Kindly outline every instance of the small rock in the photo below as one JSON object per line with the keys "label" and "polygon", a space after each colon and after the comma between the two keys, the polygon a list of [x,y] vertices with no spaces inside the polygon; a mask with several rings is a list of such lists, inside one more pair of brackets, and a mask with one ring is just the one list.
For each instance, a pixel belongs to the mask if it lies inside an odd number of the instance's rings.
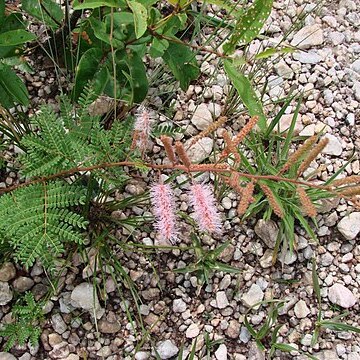
{"label": "small rock", "polygon": [[352,63],[351,68],[353,70],[359,74],[360,74],[360,59],[356,60]]}
{"label": "small rock", "polygon": [[293,54],[293,58],[298,61],[304,64],[316,64],[322,61],[322,57],[314,52],[304,52],[302,51],[298,52],[298,51]]}
{"label": "small rock", "polygon": [[62,317],[61,314],[54,314],[53,316],[52,314],[51,320],[52,326],[55,332],[59,334],[63,334],[67,329],[67,326]]}
{"label": "small rock", "polygon": [[186,310],[187,306],[185,302],[181,299],[175,299],[173,302],[173,311],[176,313],[182,313]]}
{"label": "small rock", "polygon": [[191,120],[192,124],[200,131],[206,129],[213,122],[212,115],[207,106],[204,102],[197,107]]}
{"label": "small rock", "polygon": [[199,163],[206,159],[211,153],[213,149],[214,142],[211,138],[207,137],[203,137],[205,138],[202,138],[189,148],[188,148],[192,140],[191,139],[187,141],[184,145],[188,156],[192,163]]}
{"label": "small rock", "polygon": [[270,249],[274,249],[279,230],[277,224],[272,220],[268,220],[260,219],[256,224],[254,230],[257,236],[259,236]]}
{"label": "small rock", "polygon": [[160,290],[156,288],[152,288],[142,291],[142,295],[145,300],[152,300],[158,298],[160,294]]}
{"label": "small rock", "polygon": [[294,311],[296,317],[300,319],[302,319],[306,317],[310,314],[310,311],[306,304],[307,303],[303,300],[300,300],[295,304]]}
{"label": "small rock", "polygon": [[198,336],[200,331],[198,325],[194,323],[193,323],[187,328],[186,333],[186,337],[189,338],[194,338]]}
{"label": "small rock", "polygon": [[90,312],[90,313],[97,312],[101,309],[97,294],[92,285],[85,283],[81,283],[74,288],[71,294],[71,305],[77,308],[81,308]]}
{"label": "small rock", "polygon": [[356,299],[352,292],[344,286],[340,284],[337,283],[335,284],[329,288],[328,293],[328,297],[330,302],[334,304],[338,305],[344,308],[349,308],[355,305],[356,301]]}
{"label": "small rock", "polygon": [[16,270],[14,265],[10,262],[6,262],[1,266],[0,271],[0,281],[7,282],[14,278],[16,275]]}
{"label": "small rock", "polygon": [[10,288],[8,283],[0,281],[0,305],[5,305],[11,301],[13,297],[13,294]]}
{"label": "small rock", "polygon": [[227,336],[228,336],[233,339],[237,339],[239,337],[240,331],[240,325],[238,321],[236,320],[230,320],[228,328],[227,327],[226,332]]}
{"label": "small rock", "polygon": [[318,353],[313,354],[318,358],[316,359],[323,360],[339,360],[339,358],[336,352],[337,351],[331,350],[325,350],[320,353],[316,354]]}
{"label": "small rock", "polygon": [[225,291],[218,291],[216,294],[216,304],[219,309],[223,309],[227,307],[229,304],[229,302],[226,295]]}
{"label": "small rock", "polygon": [[311,125],[307,125],[299,134],[301,136],[313,136],[315,133],[315,124],[309,124]]}
{"label": "small rock", "polygon": [[246,343],[248,343],[251,338],[251,335],[247,328],[244,326],[242,326],[240,332],[239,338],[241,342]]}
{"label": "small rock", "polygon": [[[262,290],[259,285],[253,283],[247,293],[244,294],[241,299],[245,306],[250,307],[252,307],[257,303],[263,300],[264,296],[264,294]],[[255,307],[258,308],[258,307],[259,306]]]}
{"label": "small rock", "polygon": [[28,290],[34,285],[34,281],[30,278],[21,276],[14,280],[13,284],[14,290],[20,292],[24,292]]}
{"label": "small rock", "polygon": [[135,360],[148,360],[150,357],[149,353],[144,351],[140,351],[135,354]]}
{"label": "small rock", "polygon": [[325,154],[338,156],[341,155],[342,151],[342,147],[341,143],[336,136],[335,136],[331,134],[326,134],[325,137],[329,139],[329,141],[325,148],[324,148],[322,152]]}
{"label": "small rock", "polygon": [[179,350],[177,346],[173,344],[171,340],[167,340],[162,342],[156,348],[158,354],[160,357],[160,359],[169,359],[176,355],[178,355],[177,354]]}
{"label": "small rock", "polygon": [[265,360],[265,356],[263,351],[260,350],[256,344],[257,343],[252,342],[250,346],[249,353],[248,351],[247,359],[256,360]]}
{"label": "small rock", "polygon": [[337,228],[342,235],[348,240],[352,240],[356,238],[360,231],[360,212],[354,212],[349,215],[342,218],[340,222],[338,223]]}
{"label": "small rock", "polygon": [[215,358],[218,360],[226,360],[228,358],[227,355],[227,348],[225,344],[221,344],[215,352]]}
{"label": "small rock", "polygon": [[264,253],[264,255],[260,258],[259,262],[261,267],[264,268],[268,268],[272,266],[273,254],[273,250],[271,249],[267,249]]}
{"label": "small rock", "polygon": [[343,33],[336,31],[329,33],[329,38],[334,46],[336,46],[343,43],[345,39],[345,35]]}
{"label": "small rock", "polygon": [[314,46],[321,45],[324,41],[323,30],[322,30],[320,25],[316,24],[314,25],[310,25],[306,26],[301,29],[295,34],[291,43],[292,46],[296,46],[301,49],[305,49],[310,48]]}
{"label": "small rock", "polygon": [[0,352],[0,360],[17,360],[15,356],[7,352]]}
{"label": "small rock", "polygon": [[116,321],[115,322],[111,322],[105,319],[100,319],[98,323],[98,327],[100,332],[102,333],[109,334],[113,334],[118,332],[121,328],[120,324]]}
{"label": "small rock", "polygon": [[292,79],[294,74],[292,69],[283,61],[281,61],[274,65],[276,71],[279,76],[285,79]]}

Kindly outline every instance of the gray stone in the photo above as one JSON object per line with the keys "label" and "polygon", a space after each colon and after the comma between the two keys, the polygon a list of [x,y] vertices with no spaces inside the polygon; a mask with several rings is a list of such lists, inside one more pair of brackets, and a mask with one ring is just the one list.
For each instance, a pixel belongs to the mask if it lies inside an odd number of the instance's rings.
{"label": "gray stone", "polygon": [[120,324],[116,321],[115,322],[111,322],[105,319],[100,319],[98,323],[98,327],[100,332],[102,333],[109,334],[113,334],[118,332],[121,328]]}
{"label": "gray stone", "polygon": [[316,64],[322,61],[322,57],[316,53],[311,51],[307,52],[302,51],[298,51],[293,54],[294,61],[295,60],[296,60],[304,64]]}
{"label": "gray stone", "polygon": [[100,305],[97,294],[92,285],[85,283],[81,283],[74,288],[71,294],[71,305],[77,308],[81,308],[90,312],[93,313],[94,311],[97,312],[100,310]]}
{"label": "gray stone", "polygon": [[358,81],[354,81],[353,89],[356,101],[360,101],[360,82]]}
{"label": "gray stone", "polygon": [[54,314],[53,316],[52,314],[51,320],[52,326],[55,332],[59,334],[63,334],[67,329],[67,326],[61,315],[62,314]]}
{"label": "gray stone", "polygon": [[175,299],[173,302],[173,311],[176,313],[182,313],[186,310],[187,306],[185,302],[181,299]]}
{"label": "gray stone", "polygon": [[275,66],[274,67],[278,75],[285,79],[292,79],[294,74],[292,69],[283,61],[278,62],[280,63],[275,64]]}
{"label": "gray stone", "polygon": [[189,338],[194,338],[198,336],[200,331],[198,325],[194,323],[193,323],[187,328],[186,333],[186,337]]}
{"label": "gray stone", "polygon": [[239,338],[241,342],[246,343],[248,343],[251,338],[251,335],[247,328],[244,326],[242,326],[240,332]]}
{"label": "gray stone", "polygon": [[236,320],[230,320],[228,328],[227,327],[226,332],[227,336],[228,336],[233,339],[237,339],[239,337],[240,331],[240,325],[238,321]]}
{"label": "gray stone", "polygon": [[142,351],[140,351],[135,354],[135,360],[148,360],[150,358],[150,354],[148,352]]}
{"label": "gray stone", "polygon": [[310,311],[306,304],[307,303],[303,300],[299,300],[295,305],[294,310],[295,316],[300,319],[302,319],[306,317],[310,314]]}
{"label": "gray stone", "polygon": [[13,355],[7,352],[0,352],[0,360],[17,360],[17,358]]}
{"label": "gray stone", "polygon": [[16,270],[14,265],[10,262],[6,262],[1,266],[0,271],[0,281],[7,282],[14,278],[16,275]]}
{"label": "gray stone", "polygon": [[312,354],[314,355],[320,360],[338,360],[340,359],[337,354],[336,351],[332,350],[325,350],[320,353],[316,353]]}
{"label": "gray stone", "polygon": [[165,340],[158,345],[156,349],[160,357],[160,359],[169,359],[176,355],[178,355],[177,354],[179,350],[177,346],[173,344],[171,340]]}
{"label": "gray stone", "polygon": [[229,302],[226,295],[225,291],[218,291],[216,294],[216,303],[218,308],[221,309],[226,308],[229,304]]}
{"label": "gray stone", "polygon": [[310,48],[314,46],[321,45],[324,41],[323,30],[322,30],[320,25],[316,24],[314,25],[309,25],[304,27],[295,34],[291,43],[292,46],[296,46],[301,49],[305,49]]}
{"label": "gray stone", "polygon": [[[252,284],[250,288],[247,293],[244,294],[241,299],[245,306],[250,307],[252,307],[257,303],[263,300],[264,296],[264,293],[258,284]],[[259,306],[255,307],[258,308]]]}
{"label": "gray stone", "polygon": [[325,148],[324,148],[322,152],[325,154],[338,156],[341,155],[342,151],[342,145],[338,138],[335,136],[331,134],[326,134],[325,137],[329,139],[329,141]]}
{"label": "gray stone", "polygon": [[354,61],[351,66],[351,69],[360,74],[360,59],[358,59]]}
{"label": "gray stone", "polygon": [[345,39],[345,35],[343,33],[336,31],[329,33],[329,37],[333,45],[336,46],[343,43]]}
{"label": "gray stone", "polygon": [[272,220],[268,220],[260,219],[256,224],[254,230],[257,236],[259,236],[263,241],[270,249],[274,249],[279,230],[277,224]]}
{"label": "gray stone", "polygon": [[31,278],[25,277],[18,277],[18,278],[14,280],[13,284],[14,290],[18,291],[19,292],[24,292],[30,289],[31,289],[34,284],[34,282]]}
{"label": "gray stone", "polygon": [[192,124],[199,130],[203,130],[207,128],[213,122],[212,115],[207,106],[204,102],[197,107],[191,120]]}
{"label": "gray stone", "polygon": [[360,212],[354,212],[349,215],[348,215],[341,219],[342,220],[338,223],[337,228],[342,235],[348,240],[352,240],[356,238],[360,231]]}
{"label": "gray stone", "polygon": [[220,344],[220,345],[216,351],[215,352],[215,358],[218,360],[227,360],[228,356],[227,355],[227,348],[225,344]]}
{"label": "gray stone", "polygon": [[328,297],[330,302],[334,304],[338,305],[344,308],[349,308],[355,305],[356,301],[356,299],[352,292],[347,288],[341,284],[337,283],[335,284],[329,288],[328,293]]}
{"label": "gray stone", "polygon": [[247,359],[256,360],[265,360],[265,356],[264,352],[259,349],[255,342],[253,342],[250,344],[250,348],[247,357]]}
{"label": "gray stone", "polygon": [[8,283],[0,281],[0,305],[5,305],[11,301],[13,297],[13,294],[10,288]]}
{"label": "gray stone", "polygon": [[212,139],[208,137],[204,137],[198,141],[193,145],[189,148],[190,144],[192,140],[190,139],[186,142],[184,146],[188,156],[193,163],[199,163],[206,159],[211,153],[212,152],[214,143],[213,139]]}

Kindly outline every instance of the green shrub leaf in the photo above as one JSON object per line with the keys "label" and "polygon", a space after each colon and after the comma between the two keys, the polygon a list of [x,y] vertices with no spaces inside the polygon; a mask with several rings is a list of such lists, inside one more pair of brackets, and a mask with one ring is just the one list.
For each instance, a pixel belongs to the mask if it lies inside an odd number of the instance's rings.
{"label": "green shrub leaf", "polygon": [[200,73],[200,70],[197,64],[194,53],[185,45],[171,42],[170,41],[167,49],[164,53],[163,58],[165,62],[169,67],[175,77],[180,83],[181,89],[185,91],[188,87],[191,81],[197,79]]}
{"label": "green shrub leaf", "polygon": [[236,46],[240,43],[244,44],[248,43],[256,37],[259,33],[265,22],[269,16],[272,8],[273,0],[255,0],[254,2],[238,19],[235,26],[235,29],[228,42],[223,47],[225,54],[231,54],[235,52]]}
{"label": "green shrub leaf", "polygon": [[238,71],[229,60],[224,60],[224,67],[227,74],[234,85],[242,101],[248,110],[251,116],[259,115],[259,119],[258,126],[262,131],[266,130],[266,120],[261,103],[256,94],[250,82],[246,76]]}
{"label": "green shrub leaf", "polygon": [[128,1],[128,5],[132,11],[134,15],[134,19],[136,38],[138,39],[146,32],[147,28],[147,11],[145,7],[141,4],[135,1]]}
{"label": "green shrub leaf", "polygon": [[75,0],[73,4],[73,6],[74,10],[91,9],[98,8],[103,6],[114,7],[122,7],[126,5],[125,1],[119,0]]}
{"label": "green shrub leaf", "polygon": [[13,30],[5,32],[0,34],[0,46],[11,46],[23,44],[29,41],[36,39],[36,36],[23,29],[16,29],[18,30]]}
{"label": "green shrub leaf", "polygon": [[59,4],[52,0],[41,0],[43,1],[35,0],[23,0],[21,4],[22,4],[22,9],[35,18],[41,22],[43,22],[48,26],[54,29],[58,28],[62,21],[64,16],[63,12]]}

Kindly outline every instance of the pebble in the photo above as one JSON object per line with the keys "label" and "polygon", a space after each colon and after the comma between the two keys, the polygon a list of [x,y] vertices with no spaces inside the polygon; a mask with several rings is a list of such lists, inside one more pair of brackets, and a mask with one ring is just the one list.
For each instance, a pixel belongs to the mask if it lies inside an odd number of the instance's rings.
{"label": "pebble", "polygon": [[359,75],[360,73],[360,59],[356,60],[351,64],[351,69],[358,73]]}
{"label": "pebble", "polygon": [[322,61],[322,57],[315,52],[309,51],[310,52],[298,51],[293,54],[294,61],[295,60],[296,60],[304,64],[316,64]]}
{"label": "pebble", "polygon": [[67,329],[67,326],[62,317],[61,314],[54,314],[53,316],[52,314],[51,320],[52,326],[55,332],[59,334],[63,334]]}
{"label": "pebble", "polygon": [[309,25],[302,28],[295,34],[291,43],[292,46],[296,46],[301,49],[305,49],[320,45],[324,42],[323,29],[317,24],[313,25]]}
{"label": "pebble", "polygon": [[16,275],[16,270],[14,265],[10,262],[6,262],[1,266],[0,271],[0,281],[7,282],[13,279]]}
{"label": "pebble", "polygon": [[227,360],[228,356],[227,355],[227,348],[225,344],[220,344],[220,345],[216,351],[215,352],[215,358],[218,360]]}
{"label": "pebble", "polygon": [[200,332],[199,328],[197,324],[193,323],[187,329],[185,334],[187,338],[194,338],[198,336]]}
{"label": "pebble", "polygon": [[10,288],[8,283],[0,281],[0,305],[5,305],[11,301],[13,297],[13,294]]}
{"label": "pebble", "polygon": [[182,313],[186,310],[187,306],[185,302],[181,299],[175,299],[173,302],[173,311],[176,313]]}
{"label": "pebble", "polygon": [[356,301],[356,299],[352,292],[349,289],[342,285],[338,283],[335,284],[329,288],[328,293],[328,297],[330,302],[334,304],[338,305],[344,308],[349,308],[355,305]]}
{"label": "pebble", "polygon": [[166,340],[164,341],[159,343],[159,344],[156,349],[157,352],[160,357],[160,359],[169,359],[176,355],[178,355],[177,354],[179,350],[177,346],[173,344],[171,340]]}
{"label": "pebble", "polygon": [[188,156],[192,163],[199,163],[206,159],[211,154],[214,144],[214,140],[208,137],[203,137],[205,138],[202,138],[189,148],[190,142],[192,141],[191,139],[186,142],[184,146]]}
{"label": "pebble", "polygon": [[354,212],[342,218],[338,224],[337,223],[337,228],[342,235],[343,235],[345,239],[350,240],[352,240],[356,238],[360,231],[360,212]]}
{"label": "pebble", "polygon": [[111,322],[105,319],[100,319],[98,323],[98,327],[100,332],[106,334],[114,334],[120,331],[121,327],[119,323],[117,321]]}
{"label": "pebble", "polygon": [[342,151],[342,147],[341,143],[337,137],[331,134],[326,134],[325,137],[329,139],[329,141],[325,148],[324,148],[322,152],[325,154],[338,156],[341,155]]}
{"label": "pebble", "polygon": [[14,280],[13,284],[14,290],[20,292],[24,292],[32,288],[34,284],[34,281],[30,278],[21,276]]}
{"label": "pebble", "polygon": [[197,107],[191,120],[192,124],[199,130],[201,131],[207,128],[213,121],[212,115],[207,106],[204,102]]}
{"label": "pebble", "polygon": [[94,311],[100,315],[100,305],[97,294],[94,290],[93,286],[87,283],[81,283],[74,288],[71,294],[71,304],[76,308],[81,308],[88,311],[92,314]]}
{"label": "pebble", "polygon": [[6,352],[0,352],[0,360],[17,360],[15,356],[10,353]]}
{"label": "pebble", "polygon": [[227,327],[226,332],[227,336],[228,336],[233,339],[237,339],[239,337],[240,331],[240,325],[238,321],[236,320],[230,320],[228,328]]}
{"label": "pebble", "polygon": [[294,308],[294,312],[296,317],[300,319],[306,318],[310,313],[310,311],[305,301],[304,300],[300,300],[295,304]]}
{"label": "pebble", "polygon": [[[264,296],[264,293],[258,284],[252,284],[250,288],[247,293],[244,294],[241,299],[245,306],[250,307],[252,307],[257,303],[263,300]],[[258,306],[254,309],[256,309],[260,306]]]}
{"label": "pebble", "polygon": [[277,224],[272,220],[267,220],[261,219],[259,220],[258,220],[255,226],[254,230],[257,236],[259,236],[263,241],[270,249],[274,249],[279,230]]}
{"label": "pebble", "polygon": [[222,309],[226,308],[229,304],[228,298],[227,297],[225,291],[218,291],[216,294],[216,304],[217,308]]}

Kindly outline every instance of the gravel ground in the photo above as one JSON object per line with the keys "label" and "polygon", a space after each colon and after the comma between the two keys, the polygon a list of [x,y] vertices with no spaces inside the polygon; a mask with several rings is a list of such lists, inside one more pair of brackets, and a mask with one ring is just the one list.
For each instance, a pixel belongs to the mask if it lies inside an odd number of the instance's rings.
{"label": "gravel ground", "polygon": [[[268,354],[261,353],[244,325],[244,317],[249,308],[260,300],[281,299],[286,301],[278,316],[278,323],[282,325],[278,340],[324,360],[342,359],[360,360],[360,335],[347,332],[322,331],[317,344],[312,347],[310,343],[318,310],[312,286],[311,258],[316,256],[321,287],[323,317],[330,319],[343,310],[350,310],[345,322],[356,326],[360,326],[360,245],[357,241],[360,235],[360,212],[352,212],[351,206],[342,200],[324,204],[323,213],[317,216],[319,244],[311,242],[302,229],[297,228],[298,246],[296,253],[283,254],[283,265],[271,266],[271,256],[278,230],[276,222],[253,219],[243,224],[236,215],[237,195],[230,192],[223,198],[219,207],[224,220],[225,234],[220,238],[203,237],[202,243],[212,249],[225,239],[232,242],[221,255],[222,261],[242,270],[240,274],[216,273],[208,285],[201,288],[193,274],[176,274],[168,270],[184,266],[192,260],[189,253],[176,250],[148,254],[141,252],[125,252],[120,260],[130,277],[134,282],[142,300],[140,311],[150,336],[146,339],[139,326],[133,328],[126,314],[127,306],[133,303],[129,290],[121,283],[115,283],[108,268],[95,269],[93,262],[85,264],[77,254],[59,282],[59,292],[50,299],[46,305],[47,321],[38,347],[16,347],[9,353],[0,353],[0,360],[65,359],[69,360],[86,359],[153,359],[155,348],[161,359],[170,359],[178,354],[180,346],[184,344],[184,357],[196,340],[198,359],[206,359],[205,333],[213,341],[220,340],[211,350],[210,359],[260,360],[269,358]],[[297,46],[300,50],[275,63],[273,74],[268,77],[269,87],[266,96],[273,99],[288,93],[291,87],[306,91],[296,129],[299,134],[309,136],[319,132],[325,127],[329,143],[319,160],[311,164],[312,170],[318,170],[320,179],[325,180],[345,163],[354,152],[355,160],[346,167],[346,175],[359,174],[360,125],[357,120],[360,113],[360,2],[351,0],[329,1],[317,15],[314,9],[315,4],[296,1],[275,1],[268,29],[274,42],[290,28],[292,19],[304,8],[309,12],[304,27],[288,38],[291,45]],[[204,75],[215,74],[213,81],[190,86],[186,93],[178,93],[175,103],[174,122],[186,129],[185,136],[194,135],[209,125],[220,113],[228,87],[227,79],[221,71],[215,73],[217,59],[211,55],[200,65]],[[10,321],[11,301],[15,293],[22,293],[29,290],[40,300],[50,286],[42,268],[36,264],[28,274],[9,262],[0,267],[0,317],[2,324]],[[35,104],[51,93],[54,80],[44,81],[49,76],[46,69],[36,77],[28,76]],[[213,139],[205,137],[195,145],[190,155],[193,161],[200,161],[210,154],[215,144]],[[127,186],[125,196],[139,194],[146,190],[150,177],[143,180],[132,180]],[[249,320],[253,327],[263,322],[269,311],[268,305],[249,312]],[[135,240],[146,245],[158,244],[156,233],[138,232],[133,234]],[[179,209],[188,211],[186,184],[176,191]],[[102,291],[94,295],[91,275],[97,271],[97,280],[104,280]],[[295,109],[290,105],[281,121],[281,127],[288,127]],[[290,354],[276,353],[275,359],[306,359],[295,351]],[[145,215],[150,209],[134,207],[124,214],[113,214],[123,216],[131,214]],[[255,40],[247,55],[255,54],[263,44]],[[12,185],[16,175],[11,172],[0,186]],[[153,142],[151,151],[157,156],[162,146]],[[179,245],[190,245],[190,240],[182,235]],[[120,229],[117,236],[121,239],[128,235],[128,231]],[[228,130],[237,131],[240,125],[235,121]],[[135,355],[134,350],[141,340],[146,340]],[[88,249],[89,260],[96,258],[96,253]],[[186,234],[190,230],[185,226],[181,233]],[[185,179],[180,175],[176,180],[180,183]],[[124,300],[119,296],[118,285]],[[156,162],[164,161],[158,156]]]}

